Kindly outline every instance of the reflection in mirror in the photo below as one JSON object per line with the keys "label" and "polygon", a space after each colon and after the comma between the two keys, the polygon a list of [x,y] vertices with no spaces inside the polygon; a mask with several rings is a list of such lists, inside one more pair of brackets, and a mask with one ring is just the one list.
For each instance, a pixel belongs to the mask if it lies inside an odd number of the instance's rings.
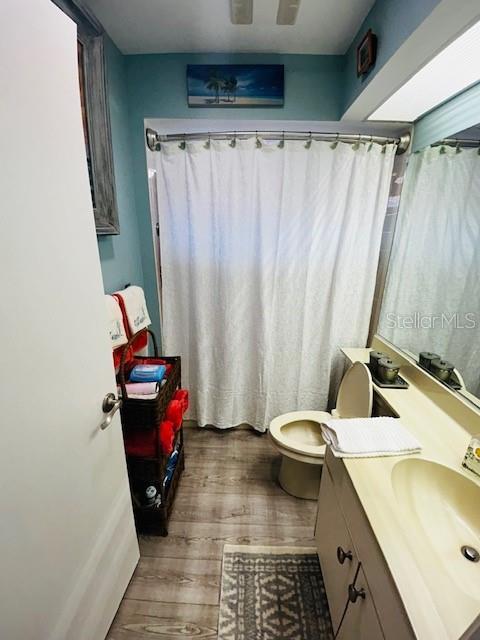
{"label": "reflection in mirror", "polygon": [[462,393],[480,397],[480,127],[475,127],[415,153],[411,156],[407,167],[379,322],[378,333],[419,361],[419,354],[423,353],[421,364],[443,382],[454,388],[462,387]]}

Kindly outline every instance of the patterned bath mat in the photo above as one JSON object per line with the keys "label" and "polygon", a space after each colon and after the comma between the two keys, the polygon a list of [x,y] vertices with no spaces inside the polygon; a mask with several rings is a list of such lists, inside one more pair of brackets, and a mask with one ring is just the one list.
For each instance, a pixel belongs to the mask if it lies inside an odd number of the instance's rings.
{"label": "patterned bath mat", "polygon": [[317,554],[314,548],[237,546],[225,545],[223,555],[222,577],[218,633],[218,640],[331,640],[333,636],[325,590]]}

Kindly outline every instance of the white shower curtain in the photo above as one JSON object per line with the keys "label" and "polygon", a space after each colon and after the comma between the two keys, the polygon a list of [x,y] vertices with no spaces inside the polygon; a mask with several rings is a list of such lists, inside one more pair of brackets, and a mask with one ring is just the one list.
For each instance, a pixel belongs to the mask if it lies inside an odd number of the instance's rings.
{"label": "white shower curtain", "polygon": [[200,424],[226,428],[246,423],[263,432],[276,414],[303,409],[324,409],[343,372],[342,346],[364,346],[367,337],[383,223],[387,203],[395,146],[357,145],[286,141],[282,144],[263,141],[261,148],[255,140],[236,140],[235,146],[226,141],[187,142],[185,150],[177,143],[163,144],[157,159],[162,271],[163,339],[165,353],[182,355],[183,380],[191,395],[190,417]]}
{"label": "white shower curtain", "polygon": [[465,149],[458,153],[455,148],[439,146],[426,149],[410,158],[403,191],[378,331],[395,344],[416,354],[424,350],[438,353],[456,365],[463,377],[468,390],[480,396],[479,358],[480,353],[480,159],[477,149]]}

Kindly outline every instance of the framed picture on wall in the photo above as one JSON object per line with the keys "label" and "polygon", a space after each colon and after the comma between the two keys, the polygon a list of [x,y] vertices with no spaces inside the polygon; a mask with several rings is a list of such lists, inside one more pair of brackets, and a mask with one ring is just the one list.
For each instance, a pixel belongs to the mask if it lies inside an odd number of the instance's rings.
{"label": "framed picture on wall", "polygon": [[359,77],[366,74],[371,69],[375,63],[377,46],[377,38],[370,28],[365,36],[357,48],[357,76]]}
{"label": "framed picture on wall", "polygon": [[120,233],[116,200],[111,131],[108,104],[105,72],[103,28],[88,10],[73,0],[53,0],[53,2],[77,24],[77,46],[81,107],[88,169],[97,235],[112,235]]}
{"label": "framed picture on wall", "polygon": [[248,107],[282,107],[284,103],[284,65],[187,65],[187,91],[189,107],[220,107],[225,108]]}

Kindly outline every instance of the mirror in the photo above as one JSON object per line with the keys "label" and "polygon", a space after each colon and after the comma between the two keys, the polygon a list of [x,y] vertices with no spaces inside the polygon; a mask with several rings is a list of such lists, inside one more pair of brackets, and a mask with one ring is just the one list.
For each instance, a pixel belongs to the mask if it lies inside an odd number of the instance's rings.
{"label": "mirror", "polygon": [[480,354],[480,126],[476,126],[410,155],[403,186],[377,332],[417,361],[422,352],[421,364],[444,383],[480,405]]}

